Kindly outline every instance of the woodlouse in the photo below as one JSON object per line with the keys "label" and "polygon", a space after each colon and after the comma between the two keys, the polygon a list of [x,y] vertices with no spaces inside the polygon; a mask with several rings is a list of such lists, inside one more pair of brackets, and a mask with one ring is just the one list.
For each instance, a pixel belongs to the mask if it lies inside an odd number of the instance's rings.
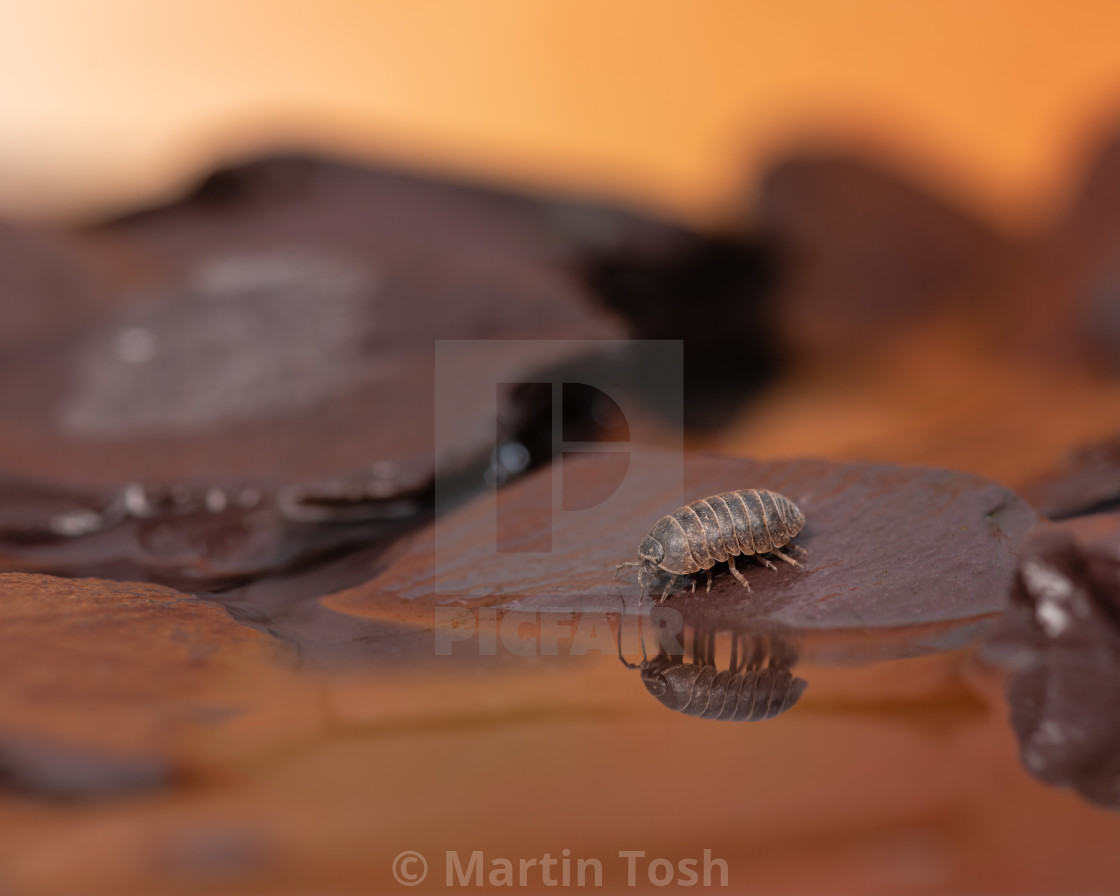
{"label": "woodlouse", "polygon": [[677,577],[707,571],[707,589],[711,588],[713,566],[718,562],[728,562],[731,573],[750,591],[750,585],[735,565],[734,557],[741,555],[752,555],[769,568],[776,568],[763,554],[772,553],[790,565],[801,566],[795,560],[779,550],[802,530],[806,519],[800,509],[785,496],[763,489],[744,489],[707,497],[683,506],[657,521],[638,547],[639,560],[617,564],[616,572],[625,567],[638,566],[643,601],[657,573],[666,572],[672,575],[659,600],[664,602]]}
{"label": "woodlouse", "polygon": [[643,638],[641,663],[630,663],[622,657],[621,632],[623,617],[619,618],[619,658],[627,668],[639,669],[646,690],[668,708],[695,717],[737,722],[766,720],[781,714],[794,705],[807,687],[807,683],[789,672],[794,656],[784,657],[764,640],[748,641],[739,633],[733,634],[729,669],[719,671],[715,658],[715,634],[696,635],[693,646],[693,660],[687,663],[682,655],[669,653],[663,646],[655,657],[647,659]]}

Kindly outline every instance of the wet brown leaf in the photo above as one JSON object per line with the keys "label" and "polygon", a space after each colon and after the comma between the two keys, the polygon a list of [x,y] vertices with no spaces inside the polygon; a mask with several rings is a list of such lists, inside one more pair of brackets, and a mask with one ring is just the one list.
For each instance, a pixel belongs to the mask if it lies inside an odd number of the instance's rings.
{"label": "wet brown leaf", "polygon": [[1120,722],[1115,711],[1120,702],[1120,515],[1088,516],[1039,529],[1025,544],[1009,606],[987,649],[1011,667],[1008,689],[1012,723],[1020,740],[1022,761],[1033,774],[1050,783],[1073,788],[1095,802],[1120,810]]}
{"label": "wet brown leaf", "polygon": [[1084,446],[1070,453],[1055,468],[1040,476],[1024,488],[1023,493],[1045,516],[1056,520],[1110,510],[1120,498],[1120,434],[1099,442]]}
{"label": "wet brown leaf", "polygon": [[283,654],[270,638],[235,624],[223,609],[165,588],[90,580],[73,581],[33,575],[0,574],[0,679],[0,779],[10,786],[39,795],[77,798],[99,796],[169,784],[189,739],[244,711],[251,692],[246,685],[262,669],[275,669]]}
{"label": "wet brown leaf", "polygon": [[[794,630],[897,627],[979,617],[1003,608],[1020,541],[1039,518],[1020,498],[1000,486],[974,476],[942,470],[807,460],[764,462],[691,455],[683,460],[683,487],[679,459],[657,455],[660,477],[647,465],[642,476],[631,474],[620,482],[611,457],[588,455],[565,462],[562,473],[563,501],[586,511],[554,511],[553,472],[545,469],[493,496],[484,496],[438,520],[435,527],[415,537],[405,554],[365,585],[328,597],[328,607],[377,616],[380,605],[407,600],[437,605],[476,601],[510,607],[616,611],[623,596],[633,604],[638,586],[612,578],[614,564],[635,558],[638,542],[659,517],[685,502],[735,488],[767,488],[784,494],[800,506],[808,521],[795,542],[809,551],[800,570],[781,563],[775,571],[740,562],[753,588],[748,594],[726,571],[718,575],[711,593],[678,593],[671,602],[696,620],[751,629],[762,623]],[[501,513],[528,551],[495,550],[495,520]]]}

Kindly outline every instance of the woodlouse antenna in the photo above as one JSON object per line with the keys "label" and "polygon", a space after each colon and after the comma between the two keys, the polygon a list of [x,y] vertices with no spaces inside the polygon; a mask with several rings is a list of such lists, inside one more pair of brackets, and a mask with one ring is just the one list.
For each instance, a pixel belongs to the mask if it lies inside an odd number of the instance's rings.
{"label": "woodlouse antenna", "polygon": [[621,563],[615,566],[615,577],[617,578],[619,571],[623,568],[641,566],[643,565],[643,561],[630,561]]}
{"label": "woodlouse antenna", "polygon": [[640,567],[639,584],[642,590],[639,601],[639,606],[641,606],[648,591],[649,581],[648,577],[649,569],[649,563],[644,560],[638,560],[621,563],[615,566],[615,577],[617,579],[620,569],[630,567]]}

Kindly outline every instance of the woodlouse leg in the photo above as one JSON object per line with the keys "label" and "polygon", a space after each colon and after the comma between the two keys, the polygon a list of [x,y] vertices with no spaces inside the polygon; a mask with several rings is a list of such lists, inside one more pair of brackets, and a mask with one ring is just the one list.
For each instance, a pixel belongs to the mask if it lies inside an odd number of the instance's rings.
{"label": "woodlouse leg", "polygon": [[710,592],[711,590],[713,578],[713,573],[711,569],[706,570],[707,575],[706,592]]}
{"label": "woodlouse leg", "polygon": [[801,567],[800,563],[780,550],[775,548],[771,553],[787,563],[796,567]]}
{"label": "woodlouse leg", "polygon": [[735,567],[734,556],[729,556],[728,561],[730,573],[749,591],[751,590],[749,583],[740,571]]}
{"label": "woodlouse leg", "polygon": [[678,577],[677,576],[673,576],[668,583],[665,588],[658,602],[663,603],[667,598],[672,587],[675,583]]}
{"label": "woodlouse leg", "polygon": [[775,571],[777,567],[769,560],[765,557],[760,554],[756,554],[755,557],[758,561],[762,563],[768,568]]}
{"label": "woodlouse leg", "polygon": [[690,578],[691,593],[695,594],[696,588],[696,583],[695,578]]}
{"label": "woodlouse leg", "polygon": [[804,556],[808,556],[808,550],[799,545],[793,544],[792,543],[788,545],[789,550],[797,551],[800,555]]}
{"label": "woodlouse leg", "polygon": [[765,644],[762,638],[754,639],[750,647],[749,652],[745,653],[744,671],[760,669],[767,653]]}
{"label": "woodlouse leg", "polygon": [[653,574],[648,568],[644,568],[639,571],[638,579],[641,590],[638,605],[643,605],[645,598],[650,594],[650,590],[653,580]]}

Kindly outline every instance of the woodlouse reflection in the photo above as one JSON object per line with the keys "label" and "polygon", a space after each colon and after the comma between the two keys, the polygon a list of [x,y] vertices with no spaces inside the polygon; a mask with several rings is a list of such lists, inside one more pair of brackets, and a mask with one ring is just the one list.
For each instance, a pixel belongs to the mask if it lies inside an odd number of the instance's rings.
{"label": "woodlouse reflection", "polygon": [[792,675],[790,670],[796,662],[796,653],[786,641],[773,635],[758,635],[742,631],[732,631],[728,664],[721,670],[716,648],[718,631],[713,628],[686,628],[678,613],[658,609],[649,615],[657,630],[658,652],[651,659],[646,653],[644,635],[641,640],[643,657],[640,663],[627,662],[622,652],[622,627],[626,616],[620,617],[618,636],[619,658],[627,668],[640,670],[641,679],[647,690],[669,709],[696,717],[727,721],[759,721],[773,718],[785,712],[795,704],[808,685],[805,681]]}

